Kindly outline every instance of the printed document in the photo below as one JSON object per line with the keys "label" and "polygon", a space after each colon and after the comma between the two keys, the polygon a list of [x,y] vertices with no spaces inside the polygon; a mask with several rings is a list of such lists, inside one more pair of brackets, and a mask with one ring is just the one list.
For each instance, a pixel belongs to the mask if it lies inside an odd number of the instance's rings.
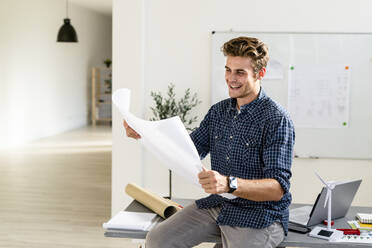
{"label": "printed document", "polygon": [[140,142],[161,161],[171,170],[178,175],[183,177],[192,183],[201,187],[198,181],[198,173],[202,171],[202,166],[199,155],[194,144],[182,122],[178,116],[158,121],[149,121],[138,118],[129,112],[130,102],[130,90],[125,88],[114,91],[112,98],[114,104],[119,110],[125,120],[131,128],[141,135]]}

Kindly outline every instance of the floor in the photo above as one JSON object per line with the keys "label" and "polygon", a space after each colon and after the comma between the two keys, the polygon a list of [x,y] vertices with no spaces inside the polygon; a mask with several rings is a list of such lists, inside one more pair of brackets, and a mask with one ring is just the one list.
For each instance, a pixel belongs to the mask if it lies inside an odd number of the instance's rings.
{"label": "floor", "polygon": [[[111,200],[111,127],[87,127],[41,140],[20,148],[0,152],[0,247],[15,248],[73,247],[80,248],[89,247],[94,248],[139,247],[139,244],[127,239],[104,238],[102,224],[110,218]],[[204,244],[197,247],[211,247],[211,244]]]}

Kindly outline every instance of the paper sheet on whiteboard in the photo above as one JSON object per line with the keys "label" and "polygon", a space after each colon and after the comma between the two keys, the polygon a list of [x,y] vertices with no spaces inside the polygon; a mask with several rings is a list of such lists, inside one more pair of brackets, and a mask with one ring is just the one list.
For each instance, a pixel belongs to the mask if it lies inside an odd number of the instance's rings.
{"label": "paper sheet on whiteboard", "polygon": [[289,111],[296,127],[315,128],[337,128],[348,127],[349,123],[349,99],[350,77],[350,68],[346,65],[295,65],[290,67],[289,73],[288,94],[288,103]]}
{"label": "paper sheet on whiteboard", "polygon": [[266,74],[264,78],[265,80],[270,79],[283,79],[284,77],[283,65],[282,64],[279,60],[271,59],[268,63],[266,70]]}
{"label": "paper sheet on whiteboard", "polygon": [[182,122],[178,116],[158,121],[148,121],[138,118],[129,112],[130,102],[130,90],[124,88],[115,91],[112,97],[112,100],[114,104],[119,110],[129,126],[141,135],[140,142],[161,161],[170,169],[175,173],[185,178],[192,183],[199,186],[197,174],[202,171],[202,165],[197,151],[189,135]]}

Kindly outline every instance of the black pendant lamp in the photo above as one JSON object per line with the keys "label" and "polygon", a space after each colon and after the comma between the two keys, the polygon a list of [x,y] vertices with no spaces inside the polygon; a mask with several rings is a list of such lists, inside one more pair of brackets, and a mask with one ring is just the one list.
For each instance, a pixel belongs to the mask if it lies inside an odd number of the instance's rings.
{"label": "black pendant lamp", "polygon": [[76,32],[74,28],[70,23],[70,19],[68,17],[68,1],[66,0],[66,18],[64,19],[64,23],[61,28],[60,28],[58,33],[57,42],[78,42],[77,36]]}

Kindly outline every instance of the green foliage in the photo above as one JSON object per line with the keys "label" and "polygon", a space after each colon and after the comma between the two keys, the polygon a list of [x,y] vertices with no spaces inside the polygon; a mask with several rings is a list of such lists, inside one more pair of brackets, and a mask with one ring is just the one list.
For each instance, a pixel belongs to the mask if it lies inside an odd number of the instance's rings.
{"label": "green foliage", "polygon": [[193,108],[201,103],[197,97],[197,93],[194,93],[191,97],[191,93],[189,87],[185,92],[185,94],[177,103],[174,90],[174,84],[170,84],[168,87],[167,97],[163,97],[161,93],[151,92],[151,95],[155,103],[155,107],[151,107],[154,117],[149,120],[153,120],[152,121],[156,120],[160,120],[168,118],[175,116],[179,116],[181,120],[185,126],[187,130],[192,131],[196,128],[191,127],[192,123],[196,122],[198,117],[197,116],[191,117],[187,117],[192,109]]}
{"label": "green foliage", "polygon": [[112,63],[111,59],[108,58],[103,61],[103,62],[106,66],[108,69],[110,67]]}

